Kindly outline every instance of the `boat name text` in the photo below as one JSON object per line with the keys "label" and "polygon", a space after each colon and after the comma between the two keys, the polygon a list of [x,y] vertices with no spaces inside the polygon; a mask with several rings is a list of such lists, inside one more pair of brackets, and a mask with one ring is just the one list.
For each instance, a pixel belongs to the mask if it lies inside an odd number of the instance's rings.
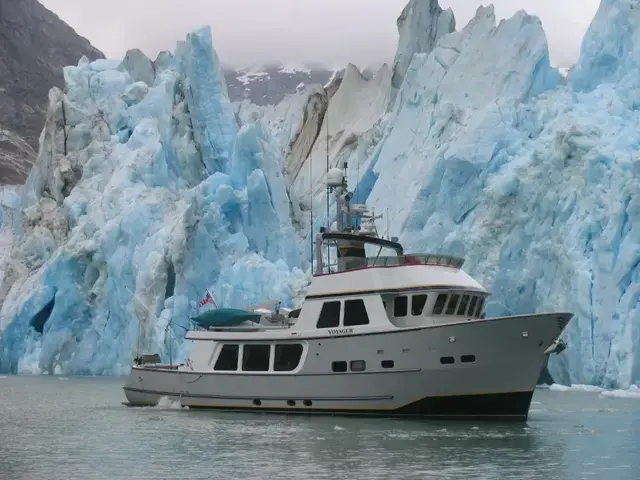
{"label": "boat name text", "polygon": [[329,329],[328,331],[331,335],[335,335],[348,334],[353,333],[353,328],[346,328],[342,329]]}

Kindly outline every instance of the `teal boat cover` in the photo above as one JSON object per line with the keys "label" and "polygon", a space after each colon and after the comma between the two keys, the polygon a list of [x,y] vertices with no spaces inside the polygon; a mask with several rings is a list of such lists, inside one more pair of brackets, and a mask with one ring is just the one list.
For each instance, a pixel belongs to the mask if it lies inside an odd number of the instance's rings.
{"label": "teal boat cover", "polygon": [[246,310],[227,308],[219,308],[206,311],[199,315],[191,318],[192,321],[203,328],[216,327],[223,327],[236,326],[246,321],[259,322],[261,315],[255,312]]}

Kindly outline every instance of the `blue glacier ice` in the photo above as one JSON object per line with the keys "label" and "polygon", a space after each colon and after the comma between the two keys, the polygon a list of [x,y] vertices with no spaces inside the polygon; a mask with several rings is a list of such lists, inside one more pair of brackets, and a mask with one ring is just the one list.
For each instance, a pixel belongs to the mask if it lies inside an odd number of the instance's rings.
{"label": "blue glacier ice", "polygon": [[[426,33],[421,27],[405,34],[439,37],[432,50],[414,54],[389,113],[372,120],[372,128],[331,158],[333,167],[348,159],[350,167],[349,182],[359,199],[387,217],[390,234],[397,234],[410,251],[437,251],[465,256],[466,269],[494,293],[486,311],[489,316],[561,310],[577,314],[565,334],[570,349],[550,361],[549,370],[556,382],[625,388],[640,381],[640,209],[639,115],[634,90],[640,71],[635,64],[635,40],[640,33],[640,1],[604,0],[585,38],[581,56],[567,83],[550,64],[546,38],[539,19],[522,12],[497,23],[492,6],[478,8],[475,17],[462,30],[439,36],[436,21]],[[308,197],[314,198],[314,213],[323,210],[323,192],[309,187],[295,190],[294,202],[308,203]],[[617,66],[615,72],[602,68],[603,61]],[[316,225],[333,221],[316,216]],[[387,231],[386,223],[379,223],[378,230]],[[431,5],[424,0],[422,12]]]}
{"label": "blue glacier ice", "polygon": [[[570,348],[551,359],[548,369],[556,382],[622,388],[640,383],[640,110],[638,48],[640,29],[640,0],[603,0],[583,43],[581,55],[566,81],[550,63],[546,38],[539,19],[522,12],[498,23],[492,6],[480,7],[469,24],[457,32],[452,12],[440,9],[436,0],[411,0],[398,24],[402,35],[393,69],[385,66],[370,80],[351,65],[333,96],[321,86],[310,86],[272,107],[230,105],[208,29],[198,30],[178,45],[175,54],[163,53],[153,62],[134,50],[122,61],[85,61],[65,69],[66,93],[53,88],[37,164],[15,204],[24,212],[11,231],[13,247],[0,288],[0,372],[127,373],[139,331],[147,349],[167,353],[169,339],[177,336],[207,287],[221,304],[236,306],[276,298],[291,304],[309,277],[311,220],[315,230],[336,220],[325,213],[324,180],[326,140],[330,143],[330,167],[349,163],[348,179],[356,200],[385,215],[377,230],[399,236],[409,251],[437,251],[465,256],[467,270],[493,292],[488,316],[562,310],[576,313],[565,334]],[[172,351],[184,354],[186,346],[175,340]]]}
{"label": "blue glacier ice", "polygon": [[304,277],[290,215],[290,204],[282,168],[283,156],[259,125],[239,125],[227,95],[208,29],[200,29],[179,44],[174,55],[163,52],[153,64],[139,52],[130,52],[123,62],[81,60],[77,66],[65,68],[66,93],[52,88],[39,158],[23,190],[20,201],[25,213],[6,272],[1,292],[0,370],[5,372],[103,374],[127,373],[140,334],[142,346],[165,354],[172,340],[174,352],[179,352],[183,333],[177,325],[185,325],[208,287],[222,305],[235,306],[276,297],[290,303]]}
{"label": "blue glacier ice", "polygon": [[393,76],[391,80],[391,99],[395,100],[398,91],[401,87],[410,64],[415,53],[427,53],[431,52],[441,37],[455,31],[455,18],[452,9],[443,10],[440,6],[438,0],[410,0],[396,21],[399,34],[399,40],[397,52],[393,64]]}

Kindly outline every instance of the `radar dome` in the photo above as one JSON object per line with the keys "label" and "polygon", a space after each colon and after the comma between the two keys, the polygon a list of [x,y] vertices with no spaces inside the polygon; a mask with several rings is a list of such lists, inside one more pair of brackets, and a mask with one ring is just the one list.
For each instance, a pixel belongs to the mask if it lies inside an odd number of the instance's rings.
{"label": "radar dome", "polygon": [[327,177],[327,185],[331,187],[338,187],[343,185],[344,174],[342,170],[338,168],[333,168],[328,171]]}

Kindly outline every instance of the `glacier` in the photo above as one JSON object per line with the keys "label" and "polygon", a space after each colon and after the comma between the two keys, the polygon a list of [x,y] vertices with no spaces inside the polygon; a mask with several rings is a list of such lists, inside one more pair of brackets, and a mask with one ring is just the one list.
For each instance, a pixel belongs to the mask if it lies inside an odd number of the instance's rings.
{"label": "glacier", "polygon": [[437,0],[410,0],[397,22],[401,39],[392,68],[385,64],[369,79],[352,64],[328,85],[309,85],[274,107],[229,102],[209,29],[196,30],[171,53],[162,52],[154,62],[132,49],[122,61],[85,61],[65,69],[66,92],[53,89],[37,162],[20,194],[11,196],[11,232],[3,222],[0,237],[13,244],[0,290],[0,371],[18,373],[127,374],[139,333],[145,346],[167,355],[169,345],[178,356],[185,353],[181,329],[208,287],[223,305],[237,306],[273,298],[294,304],[310,278],[310,236],[336,219],[325,212],[325,167],[348,165],[348,180],[356,201],[386,215],[377,228],[400,239],[409,251],[435,251],[465,256],[466,270],[493,292],[486,316],[561,310],[576,313],[564,335],[570,347],[547,366],[554,382],[624,389],[640,382],[640,190],[639,77],[640,0],[603,0],[583,42],[580,59],[566,77],[550,65],[547,40],[539,19],[522,11],[498,23],[492,6],[479,7],[472,21],[457,31],[453,12],[441,9]]}
{"label": "glacier", "polygon": [[0,370],[16,373],[126,374],[139,339],[141,346],[180,353],[185,324],[208,287],[221,305],[235,306],[277,297],[289,302],[306,280],[292,225],[280,151],[258,123],[240,125],[222,82],[219,62],[213,50],[210,29],[198,30],[179,43],[174,55],[163,51],[153,63],[139,51],[130,51],[122,62],[103,60],[91,63],[83,58],[76,67],[65,67],[66,92],[53,88],[37,161],[17,201],[24,218],[14,230],[16,237],[0,291],[2,331],[0,342]]}

